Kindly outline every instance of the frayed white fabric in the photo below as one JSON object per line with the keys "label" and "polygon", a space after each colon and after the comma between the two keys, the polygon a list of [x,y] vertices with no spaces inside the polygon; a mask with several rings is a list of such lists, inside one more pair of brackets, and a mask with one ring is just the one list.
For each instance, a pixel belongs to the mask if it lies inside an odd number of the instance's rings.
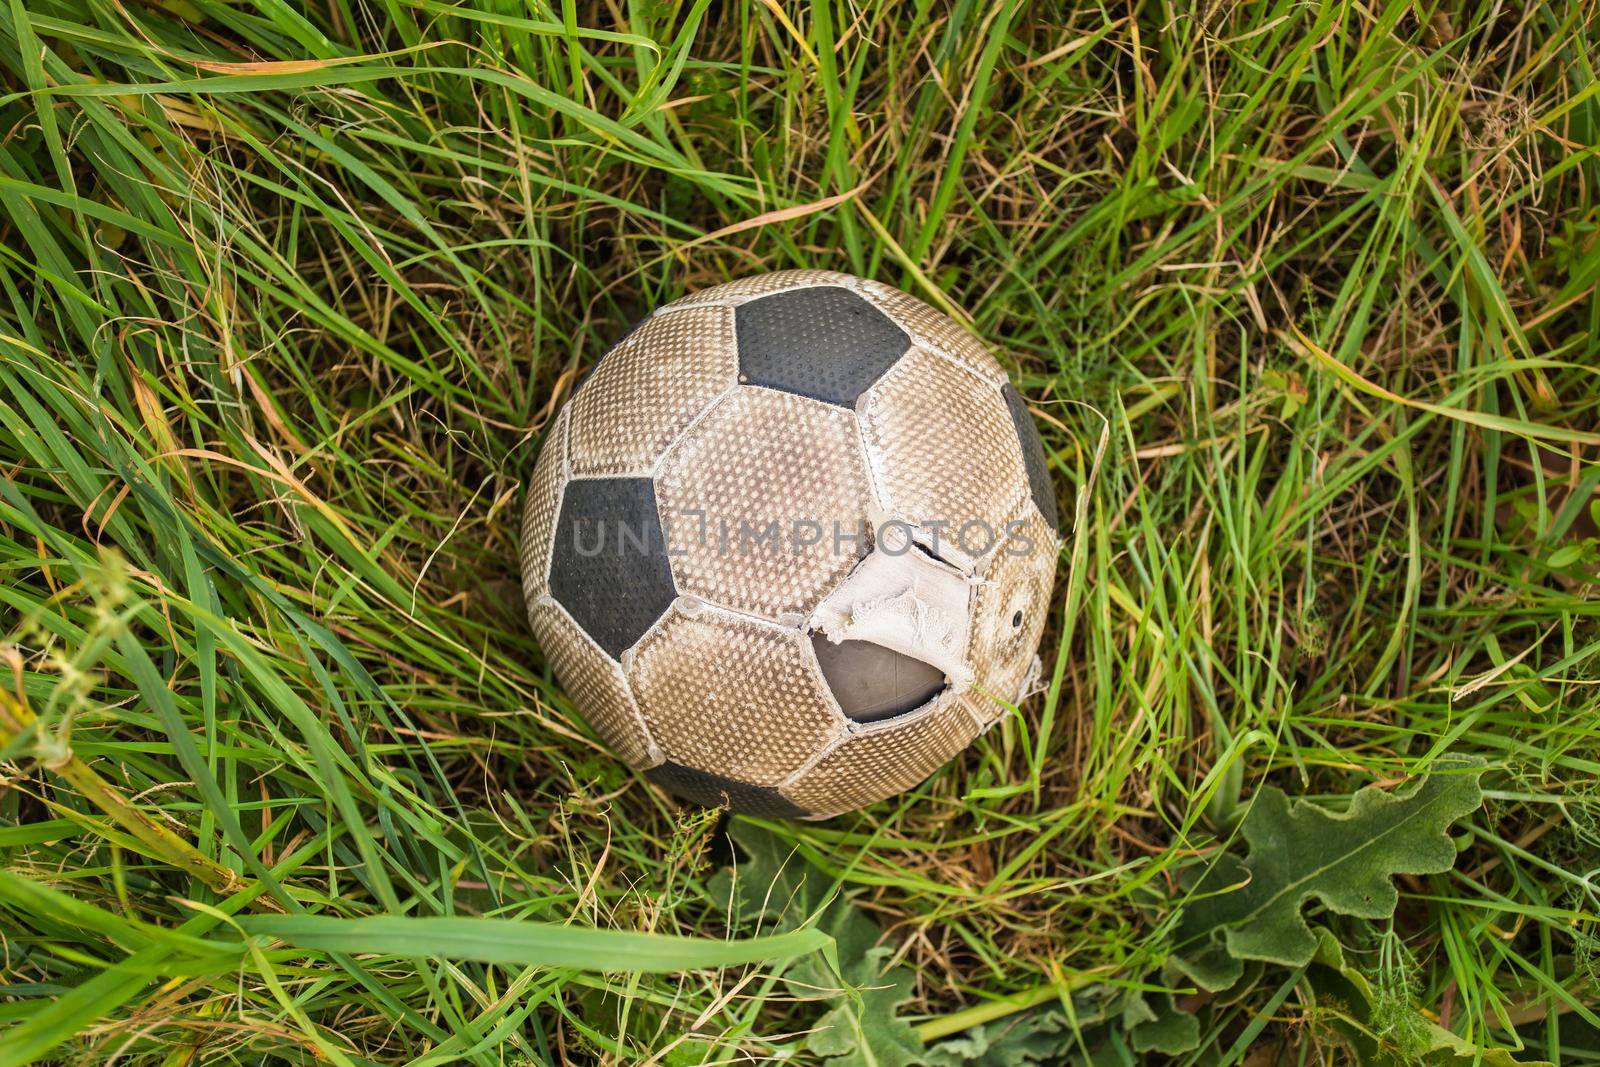
{"label": "frayed white fabric", "polygon": [[970,587],[967,579],[957,571],[912,547],[893,555],[882,546],[868,555],[813,613],[810,627],[836,644],[847,640],[871,642],[927,663],[941,671],[958,691],[964,691],[973,681],[973,672],[967,657],[970,617]]}

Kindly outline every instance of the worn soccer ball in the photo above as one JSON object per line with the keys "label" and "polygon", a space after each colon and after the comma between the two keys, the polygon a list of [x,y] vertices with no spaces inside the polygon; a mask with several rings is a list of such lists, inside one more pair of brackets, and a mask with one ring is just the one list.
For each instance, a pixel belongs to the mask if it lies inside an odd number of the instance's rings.
{"label": "worn soccer ball", "polygon": [[931,774],[1024,697],[1039,675],[1037,654],[1060,546],[1057,507],[1040,438],[1024,402],[985,347],[948,317],[894,288],[834,272],[788,271],[750,277],[696,293],[654,312],[604,355],[551,424],[529,486],[522,530],[523,581],[532,626],[566,694],[615,752],[669,792],[694,803],[769,816],[823,818],[905,791]]}

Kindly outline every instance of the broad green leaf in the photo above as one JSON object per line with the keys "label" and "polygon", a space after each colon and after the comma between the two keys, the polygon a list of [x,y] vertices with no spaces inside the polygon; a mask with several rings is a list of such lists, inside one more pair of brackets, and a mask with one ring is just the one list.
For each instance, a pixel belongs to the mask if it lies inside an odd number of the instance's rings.
{"label": "broad green leaf", "polygon": [[955,1037],[930,1046],[924,1060],[934,1067],[1013,1067],[1020,1064],[1058,1064],[1067,1060],[1077,1047],[1077,1037],[1070,1022],[1059,1006],[1038,1009],[994,1022],[976,1026]]}
{"label": "broad green leaf", "polygon": [[1179,1010],[1171,993],[1153,993],[1147,996],[1137,991],[1130,991],[1124,1005],[1123,1022],[1135,1051],[1141,1053],[1153,1052],[1174,1057],[1195,1049],[1200,1044],[1200,1023],[1197,1015]]}
{"label": "broad green leaf", "polygon": [[815,997],[818,989],[845,988],[835,1003],[807,1038],[808,1050],[827,1059],[831,1067],[902,1067],[921,1062],[924,1046],[911,1025],[897,1015],[898,1007],[909,998],[913,976],[905,967],[883,967],[890,950],[878,945],[882,933],[876,922],[834,892],[832,881],[791,852],[780,838],[744,821],[735,821],[729,831],[746,855],[732,883],[725,879],[714,889],[716,898],[733,901],[736,919],[761,918],[776,922],[779,929],[788,929],[815,916],[814,928],[831,936],[837,952],[836,969],[820,954],[799,959],[784,973],[797,997]]}
{"label": "broad green leaf", "polygon": [[1108,1031],[1123,1024],[1121,1009],[1128,997],[1121,988],[1106,984],[1093,984],[1073,993],[1070,1017],[1058,998],[1030,1010],[973,1026],[958,1035],[928,1046],[923,1061],[931,1067],[1015,1067],[1030,1064],[1057,1064],[1084,1062],[1083,1056],[1106,1044],[1112,1035]]}
{"label": "broad green leaf", "polygon": [[1369,787],[1357,792],[1345,814],[1334,814],[1303,801],[1292,802],[1275,786],[1261,790],[1239,830],[1250,851],[1242,862],[1225,853],[1191,884],[1178,929],[1178,950],[1172,961],[1177,970],[1208,990],[1222,990],[1239,979],[1245,959],[1298,967],[1310,962],[1318,944],[1301,911],[1313,900],[1335,913],[1376,920],[1392,915],[1399,898],[1391,880],[1394,875],[1440,873],[1453,867],[1457,851],[1447,832],[1453,822],[1479,808],[1481,762],[1441,761],[1420,783],[1400,795]]}
{"label": "broad green leaf", "polygon": [[[846,964],[842,955],[844,978],[855,984],[820,1021],[806,1044],[810,1051],[829,1060],[830,1067],[903,1067],[923,1063],[924,1046],[912,1027],[896,1013],[912,997],[914,977],[909,968],[885,966],[892,953],[889,948],[873,948]],[[850,906],[845,904],[841,909],[852,914],[840,924],[851,924],[853,918],[871,922]]]}

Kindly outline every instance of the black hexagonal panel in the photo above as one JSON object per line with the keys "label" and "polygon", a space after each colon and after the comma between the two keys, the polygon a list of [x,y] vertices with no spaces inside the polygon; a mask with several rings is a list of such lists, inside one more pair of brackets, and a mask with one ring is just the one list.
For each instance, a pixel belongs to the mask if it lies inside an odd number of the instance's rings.
{"label": "black hexagonal panel", "polygon": [[1008,382],[1002,390],[1020,446],[1033,500],[1053,530],[1060,533],[1057,497],[1049,473],[1045,450],[1036,426],[1023,397]]}
{"label": "black hexagonal panel", "polygon": [[574,479],[565,486],[556,528],[549,580],[551,594],[610,656],[616,657],[633,645],[670,606],[676,595],[659,519],[653,483],[649,478]]}
{"label": "black hexagonal panel", "polygon": [[735,319],[741,381],[777,389],[848,407],[904,354],[910,345],[907,334],[866,300],[842,286],[813,286],[755,299],[737,307]]}
{"label": "black hexagonal panel", "polygon": [[666,790],[692,803],[709,808],[728,808],[734,812],[771,818],[798,818],[806,812],[772,788],[753,785],[667,761],[644,772],[646,776]]}

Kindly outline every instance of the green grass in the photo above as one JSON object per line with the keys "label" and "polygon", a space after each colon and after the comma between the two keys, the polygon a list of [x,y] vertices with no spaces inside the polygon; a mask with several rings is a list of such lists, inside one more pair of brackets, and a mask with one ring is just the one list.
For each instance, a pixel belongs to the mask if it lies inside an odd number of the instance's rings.
{"label": "green grass", "polygon": [[[1039,415],[1061,495],[1081,501],[1045,646],[1051,689],[913,794],[828,823],[766,827],[837,884],[915,977],[901,1011],[928,1039],[1062,1008],[1074,991],[1166,988],[1203,1020],[1201,1047],[1178,1061],[1306,1064],[1347,1058],[1341,1010],[1396,1056],[1417,1056],[1417,1019],[1531,1060],[1600,1061],[1600,598],[1600,296],[1600,12],[1591,0],[1551,5],[1389,3],[1138,5],[681,3],[383,0],[10,0],[0,18],[0,1063],[718,1063],[816,1060],[805,1036],[835,1000],[776,980],[781,961],[822,941],[727,918],[723,823],[676,807],[606,753],[551,679],[523,618],[515,565],[520,489],[551,413],[583,369],[643,310],[727,277],[806,264],[892,281],[965,317],[999,352]],[[1178,880],[1210,863],[1264,785],[1338,809],[1362,785],[1397,786],[1448,753],[1485,759],[1485,806],[1458,827],[1454,871],[1402,879],[1392,921],[1320,916],[1377,993],[1372,1011],[1315,1000],[1295,969],[1259,964],[1225,997],[1170,983]],[[318,938],[318,918],[389,915],[444,925],[359,927]],[[478,952],[459,918],[533,920]],[[551,926],[674,935],[646,945]],[[1085,1050],[1119,1031],[1083,1024]]]}

